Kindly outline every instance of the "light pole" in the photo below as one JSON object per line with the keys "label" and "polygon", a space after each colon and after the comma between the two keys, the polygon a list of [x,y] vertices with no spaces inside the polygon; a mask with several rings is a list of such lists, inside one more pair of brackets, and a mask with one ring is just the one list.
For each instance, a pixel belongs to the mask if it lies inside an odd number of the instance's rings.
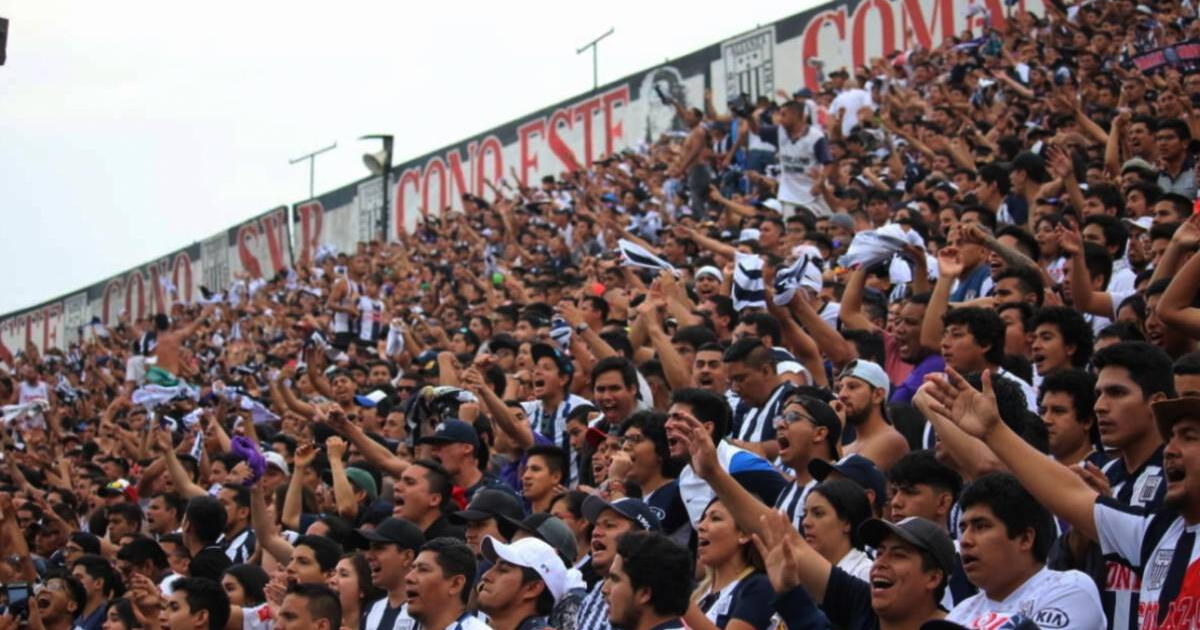
{"label": "light pole", "polygon": [[382,176],[382,208],[380,222],[380,229],[382,233],[382,240],[385,245],[388,240],[388,218],[389,214],[388,201],[389,179],[392,163],[393,135],[374,134],[361,136],[359,140],[378,139],[383,140],[383,150],[376,153],[367,153],[363,155],[364,165],[374,174]]}
{"label": "light pole", "polygon": [[333,144],[293,159],[289,159],[289,164],[293,165],[306,160],[309,162],[309,194],[308,199],[314,199],[314,186],[315,158],[316,156],[329,151],[337,147],[337,142]]}
{"label": "light pole", "polygon": [[606,32],[583,46],[577,49],[577,54],[581,54],[586,50],[590,48],[592,50],[593,64],[593,91],[598,87],[598,65],[597,54],[599,42],[614,33],[615,27],[610,29]]}

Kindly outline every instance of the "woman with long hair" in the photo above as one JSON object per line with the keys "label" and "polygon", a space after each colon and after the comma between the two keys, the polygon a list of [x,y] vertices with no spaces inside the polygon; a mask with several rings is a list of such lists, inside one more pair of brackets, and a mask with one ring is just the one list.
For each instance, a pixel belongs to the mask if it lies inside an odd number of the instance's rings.
{"label": "woman with long hair", "polygon": [[360,552],[343,554],[327,584],[338,594],[342,612],[342,628],[356,628],[360,626],[362,612],[367,609],[370,603],[386,595],[385,591],[372,584],[369,565],[364,554]]}
{"label": "woman with long hair", "polygon": [[775,594],[765,573],[764,564],[749,534],[738,528],[731,513],[719,499],[711,502],[703,513],[697,529],[697,561],[704,570],[704,577],[693,595],[691,604],[683,619],[687,626],[693,630],[765,630],[770,624],[772,613],[771,601]]}
{"label": "woman with long hair", "polygon": [[872,516],[870,505],[864,490],[855,482],[845,479],[828,479],[813,488],[807,500],[803,529],[804,537],[811,547],[831,563],[853,576],[866,581],[872,564],[871,558],[864,552],[865,546],[858,533],[859,525]]}
{"label": "woman with long hair", "polygon": [[137,615],[129,599],[125,598],[118,598],[111,601],[106,613],[106,617],[101,627],[104,630],[135,630],[142,628],[142,624],[138,621]]}

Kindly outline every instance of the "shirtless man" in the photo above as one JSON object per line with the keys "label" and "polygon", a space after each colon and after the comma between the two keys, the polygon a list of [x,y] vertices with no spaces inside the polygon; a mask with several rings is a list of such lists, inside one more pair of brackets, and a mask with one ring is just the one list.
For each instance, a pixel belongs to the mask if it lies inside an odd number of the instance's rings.
{"label": "shirtless man", "polygon": [[213,303],[205,306],[200,315],[188,323],[174,330],[170,330],[171,324],[169,317],[161,313],[156,315],[154,320],[157,333],[157,344],[154,350],[156,360],[155,367],[176,377],[183,375],[186,368],[182,355],[182,348],[185,340],[192,337],[216,307]]}
{"label": "shirtless man", "polygon": [[668,171],[668,177],[679,178],[686,173],[689,193],[689,204],[695,216],[703,216],[711,178],[711,173],[708,166],[708,159],[711,153],[708,130],[702,123],[703,113],[697,108],[686,109],[676,101],[675,106],[680,117],[689,127],[690,131],[675,162]]}
{"label": "shirtless man", "polygon": [[842,450],[844,455],[856,453],[872,461],[880,470],[885,472],[908,451],[907,440],[884,418],[883,407],[886,403],[890,386],[885,372],[877,363],[859,359],[850,363],[840,376],[837,392],[839,402],[844,410],[846,424],[854,429],[855,439]]}

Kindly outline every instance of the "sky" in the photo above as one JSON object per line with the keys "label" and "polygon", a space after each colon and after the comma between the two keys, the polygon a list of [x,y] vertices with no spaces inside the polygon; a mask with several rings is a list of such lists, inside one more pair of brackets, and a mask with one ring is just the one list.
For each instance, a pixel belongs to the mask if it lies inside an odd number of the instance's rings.
{"label": "sky", "polygon": [[357,137],[375,132],[395,135],[395,164],[592,89],[592,58],[575,50],[613,26],[616,32],[600,44],[599,77],[602,84],[818,4],[813,0],[788,5],[767,0],[739,0],[735,9],[680,2],[613,0],[606,2],[327,2],[263,0],[192,3],[133,0],[111,3],[58,0],[0,0],[0,16],[10,20],[6,65],[0,67],[0,212],[5,228],[0,244],[0,314],[72,292],[204,238],[264,211],[308,198],[309,172],[306,164],[289,165],[288,160],[336,142],[338,147],[316,159],[316,194],[367,176],[360,155],[380,147]]}

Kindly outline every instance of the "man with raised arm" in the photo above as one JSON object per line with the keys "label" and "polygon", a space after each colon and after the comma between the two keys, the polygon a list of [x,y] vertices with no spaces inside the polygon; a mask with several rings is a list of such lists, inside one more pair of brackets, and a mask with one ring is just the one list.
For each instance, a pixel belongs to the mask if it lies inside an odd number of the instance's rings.
{"label": "man with raised arm", "polygon": [[1160,432],[1167,441],[1163,459],[1167,486],[1163,507],[1148,513],[1125,505],[1113,498],[1097,492],[1074,471],[1040,454],[999,420],[990,374],[984,376],[982,392],[973,388],[957,373],[951,370],[947,375],[932,375],[917,395],[926,399],[927,413],[937,413],[984,442],[1013,473],[1036,500],[1089,537],[1099,541],[1103,553],[1117,556],[1132,565],[1140,577],[1138,628],[1191,628],[1192,605],[1200,594],[1200,565],[1193,562],[1197,556],[1195,527],[1200,521],[1200,398],[1169,398],[1161,392],[1155,394],[1151,406]]}

